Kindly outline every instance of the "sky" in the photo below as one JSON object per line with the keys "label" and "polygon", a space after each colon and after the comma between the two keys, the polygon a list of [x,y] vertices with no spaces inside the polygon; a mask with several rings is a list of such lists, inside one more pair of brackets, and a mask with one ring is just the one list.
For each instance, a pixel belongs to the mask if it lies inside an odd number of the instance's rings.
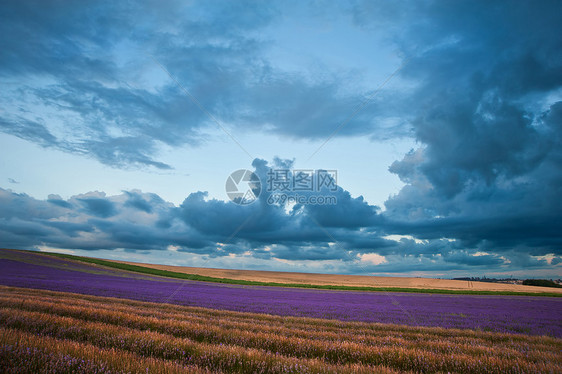
{"label": "sky", "polygon": [[[59,252],[114,259],[186,266],[351,274],[438,277],[562,278],[562,2],[558,1],[165,1],[41,1],[1,2],[0,11],[0,247]],[[295,181],[306,174],[314,184],[310,190],[299,190]],[[236,170],[248,170],[253,179],[228,179]],[[250,199],[232,199],[232,188]],[[285,175],[289,184],[282,190],[279,175]]]}

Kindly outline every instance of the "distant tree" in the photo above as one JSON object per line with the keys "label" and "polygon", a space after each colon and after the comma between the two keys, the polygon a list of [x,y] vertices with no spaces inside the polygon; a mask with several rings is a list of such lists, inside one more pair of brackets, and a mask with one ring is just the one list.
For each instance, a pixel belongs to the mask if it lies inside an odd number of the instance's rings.
{"label": "distant tree", "polygon": [[536,286],[549,287],[562,288],[562,286],[557,284],[551,280],[541,279],[526,279],[528,280],[524,280],[522,284],[525,285]]}

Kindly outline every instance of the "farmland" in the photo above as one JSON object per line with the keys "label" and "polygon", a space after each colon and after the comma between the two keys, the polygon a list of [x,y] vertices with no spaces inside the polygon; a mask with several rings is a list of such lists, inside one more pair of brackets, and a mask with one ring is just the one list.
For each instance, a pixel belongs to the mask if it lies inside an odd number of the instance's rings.
{"label": "farmland", "polygon": [[415,294],[382,292],[360,292],[231,285],[182,280],[139,274],[26,252],[0,251],[0,366],[1,373],[19,368],[21,372],[184,372],[345,373],[380,372],[557,373],[562,371],[562,299],[553,297]]}
{"label": "farmland", "polygon": [[512,284],[484,282],[470,282],[458,280],[406,277],[395,277],[325,274],[266,271],[221,269],[216,269],[192,267],[137,263],[133,262],[113,261],[113,262],[159,270],[218,278],[223,278],[255,282],[269,282],[298,285],[304,283],[312,285],[327,286],[390,288],[430,291],[442,290],[471,293],[485,292],[522,293],[559,293],[562,297],[562,289],[556,289],[541,287]]}
{"label": "farmland", "polygon": [[358,372],[394,372],[409,371],[428,372],[443,371],[479,373],[560,372],[562,365],[560,361],[561,340],[556,338],[437,328],[412,327],[392,324],[364,323],[222,311],[205,308],[187,307],[45,291],[2,287],[0,291],[0,322],[2,326],[2,362],[19,359],[23,365],[38,365],[45,361],[56,367],[85,359],[84,368],[104,372],[136,370],[143,367],[166,368],[166,372],[198,372],[202,369],[227,372]]}
{"label": "farmland", "polygon": [[155,275],[170,278],[193,280],[217,283],[317,289],[360,291],[383,291],[452,294],[487,295],[521,295],[562,297],[562,289],[549,287],[531,286],[512,284],[441,279],[396,277],[366,276],[330,274],[314,274],[283,272],[219,269],[161,265],[118,261],[55,253],[44,253],[47,255],[95,265],[137,273]]}

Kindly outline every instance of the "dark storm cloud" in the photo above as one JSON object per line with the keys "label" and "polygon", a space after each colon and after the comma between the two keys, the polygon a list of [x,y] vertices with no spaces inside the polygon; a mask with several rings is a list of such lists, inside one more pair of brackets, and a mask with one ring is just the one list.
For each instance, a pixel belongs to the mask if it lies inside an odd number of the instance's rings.
{"label": "dark storm cloud", "polygon": [[72,208],[72,204],[67,201],[63,200],[59,195],[50,194],[48,197],[47,202],[58,206],[64,208]]}
{"label": "dark storm cloud", "polygon": [[[483,11],[480,2],[462,2],[458,3],[436,2],[419,5],[419,19],[430,19],[431,23],[413,22],[400,38],[405,52],[414,57],[404,70],[404,75],[423,81],[413,95],[418,99],[417,116],[412,123],[418,140],[425,145],[422,158],[417,164],[417,169],[438,192],[449,197],[459,193],[471,183],[495,184],[501,178],[513,178],[532,172],[551,154],[556,144],[545,124],[539,119],[548,112],[548,108],[541,108],[548,94],[562,85],[562,56],[559,51],[562,41],[560,34],[555,31],[562,20],[560,2],[545,2],[529,8],[524,2],[494,3]],[[411,173],[399,173],[401,165],[397,162],[392,170],[404,178],[412,178]]]}
{"label": "dark storm cloud", "polygon": [[[532,256],[544,256],[544,249],[527,250],[505,249],[501,255],[490,250],[487,245],[466,245],[461,242],[435,238],[423,241],[407,237],[392,238],[385,236],[397,232],[412,232],[423,238],[423,226],[399,227],[406,223],[388,220],[376,207],[368,205],[360,198],[351,198],[348,192],[340,187],[334,194],[342,200],[335,205],[323,206],[321,210],[307,204],[290,210],[286,204],[268,204],[267,200],[271,193],[265,190],[254,204],[246,206],[206,198],[206,192],[191,193],[179,208],[155,195],[131,190],[117,196],[106,196],[102,193],[94,192],[64,200],[52,194],[46,202],[0,189],[7,216],[0,220],[1,246],[21,248],[44,246],[80,250],[123,249],[132,251],[163,250],[172,246],[176,251],[215,258],[237,256],[263,261],[322,262],[324,271],[348,272],[396,272],[489,269],[501,270],[525,267],[540,269],[548,268],[559,263],[549,264]],[[255,171],[263,179],[271,168],[265,160],[254,160]],[[276,160],[271,167],[290,166],[286,161]],[[334,217],[320,222],[322,217]]]}
{"label": "dark storm cloud", "polygon": [[49,131],[43,124],[20,117],[13,120],[12,121],[0,118],[0,129],[4,132],[38,144],[45,147],[51,147],[58,146],[59,142]]}
{"label": "dark storm cloud", "polygon": [[[55,195],[50,195],[47,201],[37,200],[24,194],[17,194],[7,190],[0,189],[0,247],[29,248],[45,245],[57,248],[93,250],[122,248],[131,250],[164,250],[170,245],[189,249],[194,252],[201,251],[212,252],[214,243],[180,221],[174,219],[166,226],[159,225],[159,220],[165,219],[169,220],[174,208],[173,204],[165,202],[156,194],[146,194],[139,191],[129,191],[117,196],[107,196],[98,192],[75,196],[65,200]],[[139,211],[146,215],[139,217]]]}
{"label": "dark storm cloud", "polygon": [[[310,261],[329,260],[342,260],[342,248],[334,248],[327,245],[316,245],[308,247],[302,246],[292,246],[278,245],[270,251],[270,255],[275,258],[293,261],[301,261],[306,260]],[[346,257],[344,260],[348,260]]]}
{"label": "dark storm cloud", "polygon": [[143,194],[138,191],[123,191],[128,197],[127,202],[126,200],[125,206],[133,207],[139,210],[149,214],[153,212],[152,204],[154,203],[159,204],[164,202],[158,195],[154,194]]}
{"label": "dark storm cloud", "polygon": [[366,29],[390,25],[388,19],[406,23],[407,27],[390,27],[393,38],[404,54],[411,58],[401,75],[418,83],[411,96],[411,124],[421,146],[390,166],[390,171],[398,175],[406,185],[400,192],[385,203],[387,210],[384,214],[386,231],[395,234],[408,234],[424,239],[455,238],[468,248],[486,247],[490,250],[501,252],[513,250],[530,254],[560,253],[562,242],[562,204],[560,200],[562,173],[562,125],[560,91],[562,84],[562,35],[558,32],[562,19],[562,4],[553,0],[531,5],[523,1],[486,3],[475,1],[455,2],[426,2],[374,4],[366,2],[357,4],[353,13],[357,24]]}
{"label": "dark storm cloud", "polygon": [[115,204],[110,201],[103,198],[80,198],[79,201],[82,202],[88,213],[97,216],[104,218],[110,217],[116,214]]}
{"label": "dark storm cloud", "polygon": [[[420,145],[389,167],[406,185],[386,202],[384,212],[341,188],[330,195],[337,197],[337,205],[268,205],[266,190],[257,202],[247,207],[208,198],[204,192],[192,192],[178,208],[153,195],[130,191],[118,196],[83,195],[64,200],[54,196],[45,201],[0,189],[2,246],[48,245],[61,248],[148,250],[177,246],[176,250],[218,257],[249,252],[254,258],[294,261],[332,261],[344,263],[344,271],[382,271],[519,270],[529,268],[559,270],[562,245],[562,38],[562,3],[558,1],[525,2],[425,1],[421,2],[357,2],[350,10],[356,25],[367,32],[386,31],[388,40],[408,62],[400,74],[412,87],[367,106],[339,135],[364,135],[381,139],[404,134],[404,129],[380,129],[374,119],[384,115],[402,117]],[[201,141],[201,130],[210,120],[171,83],[138,86],[127,82],[147,82],[151,68],[154,80],[168,79],[146,55],[135,50],[140,46],[156,57],[218,118],[241,128],[271,131],[292,137],[312,139],[325,136],[327,128],[333,129],[365,98],[365,92],[343,94],[337,78],[311,82],[300,75],[279,72],[262,55],[268,44],[252,36],[274,21],[282,9],[233,3],[226,10],[209,4],[198,17],[177,17],[179,9],[174,2],[147,13],[123,3],[70,4],[63,9],[48,2],[7,4],[0,27],[0,79],[20,80],[0,94],[0,104],[18,109],[1,113],[0,130],[41,145],[86,155],[113,166],[149,165],[163,169],[171,167],[156,160],[159,142],[172,146],[195,145]],[[121,66],[113,48],[117,45],[133,45],[123,58],[129,65]],[[264,160],[254,160],[256,172],[264,182],[270,167]],[[386,257],[386,263],[353,262],[367,253]],[[30,112],[40,102],[45,119]],[[290,162],[275,160],[272,167],[290,167]],[[70,136],[57,136],[56,126],[62,126]],[[170,27],[163,31],[153,26],[162,22]],[[543,257],[554,255],[550,263]]]}
{"label": "dark storm cloud", "polygon": [[[96,158],[103,163],[118,167],[146,165],[164,169],[171,167],[153,159],[157,140],[173,146],[197,143],[197,129],[208,119],[174,86],[165,86],[157,92],[130,86],[145,69],[157,67],[148,56],[154,52],[152,44],[162,48],[166,45],[178,55],[178,60],[194,60],[190,56],[207,54],[209,59],[229,57],[231,52],[228,46],[215,48],[209,45],[209,40],[221,34],[221,29],[229,30],[226,40],[238,38],[247,25],[261,24],[264,14],[246,13],[246,17],[238,17],[238,28],[230,25],[234,20],[229,13],[210,7],[208,16],[199,19],[212,18],[201,24],[180,15],[192,11],[172,2],[148,11],[144,8],[110,2],[67,2],[63,4],[47,1],[20,3],[15,2],[3,4],[0,41],[1,51],[0,75],[11,81],[16,78],[22,83],[17,85],[11,84],[11,93],[1,99],[5,102],[18,98],[16,107],[23,113],[5,113],[0,124],[3,131],[40,144]],[[63,139],[53,136],[45,122],[61,122],[69,135]],[[193,73],[200,76],[195,83],[213,73],[206,61],[198,61],[199,65]],[[41,116],[41,123],[30,120],[26,114],[38,101],[45,108],[34,116]],[[167,24],[188,39],[175,40],[168,32],[158,30],[161,24]],[[110,133],[110,128],[117,128],[121,134]],[[124,59],[128,66],[120,66],[119,58]],[[199,32],[193,37],[193,29]],[[34,82],[35,77],[42,77]]]}
{"label": "dark storm cloud", "polygon": [[[201,130],[213,123],[158,66],[162,63],[200,103],[218,119],[241,129],[268,130],[282,135],[300,138],[323,138],[348,116],[364,100],[365,92],[342,93],[342,79],[336,75],[320,80],[307,79],[306,73],[288,73],[280,71],[264,55],[269,43],[256,35],[285,13],[281,4],[258,2],[215,3],[209,2],[190,4],[171,2],[155,5],[148,1],[141,4],[106,2],[65,2],[39,1],[4,3],[0,15],[0,78],[6,90],[0,96],[0,106],[12,108],[0,116],[0,131],[49,147],[94,158],[105,164],[120,168],[149,166],[169,170],[172,166],[156,160],[161,144],[177,147],[198,145],[204,138]],[[394,132],[404,133],[399,126],[378,130],[372,118],[381,115],[382,106],[372,105],[341,130],[340,135],[380,133],[382,139]]]}
{"label": "dark storm cloud", "polygon": [[241,234],[249,232],[256,232],[258,233],[272,231],[279,227],[279,224],[283,217],[277,208],[262,204],[253,204],[248,207],[225,202],[213,199],[205,200],[207,194],[202,192],[189,194],[180,207],[178,213],[185,223],[193,227],[199,231],[207,235],[221,237],[225,237],[239,230]]}
{"label": "dark storm cloud", "polygon": [[64,214],[64,210],[58,207],[54,207],[44,201],[38,201],[27,195],[15,193],[10,190],[5,190],[0,188],[0,218],[7,219],[19,219],[28,220],[31,218],[46,219],[57,218]]}
{"label": "dark storm cloud", "polygon": [[457,264],[461,265],[478,266],[492,267],[503,264],[504,260],[495,255],[491,255],[487,254],[472,255],[463,251],[456,251],[451,253],[445,253],[443,256],[445,262]]}
{"label": "dark storm cloud", "polygon": [[317,205],[295,206],[294,210],[304,209],[310,216],[314,218],[316,222],[325,227],[340,227],[352,229],[356,228],[373,226],[380,222],[380,217],[377,213],[381,210],[376,206],[371,206],[360,196],[356,198],[352,198],[349,192],[344,190],[339,186],[337,191],[326,196],[334,196],[337,200],[337,204],[331,205]]}

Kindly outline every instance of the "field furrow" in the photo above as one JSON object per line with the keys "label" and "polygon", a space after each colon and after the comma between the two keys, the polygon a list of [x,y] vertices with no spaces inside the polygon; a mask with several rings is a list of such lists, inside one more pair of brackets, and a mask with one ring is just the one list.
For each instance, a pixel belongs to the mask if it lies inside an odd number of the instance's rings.
{"label": "field furrow", "polygon": [[[562,372],[561,356],[562,340],[551,337],[391,325],[276,316],[153,303],[16,288],[0,287],[0,326],[18,333],[90,346],[98,350],[134,355],[170,363],[173,367],[187,365],[192,369],[231,372],[307,372],[316,373],[339,372],[452,372],[475,373],[517,373],[530,372],[553,373]],[[38,346],[37,357],[42,357],[44,350]]]}
{"label": "field furrow", "polygon": [[[501,352],[494,352],[493,346],[478,344],[475,340],[458,339],[452,342],[430,335],[422,335],[423,339],[395,337],[388,333],[372,335],[346,333],[324,332],[277,328],[272,331],[266,326],[246,325],[242,326],[237,322],[231,322],[227,319],[222,319],[220,324],[209,325],[209,321],[181,321],[152,316],[140,316],[130,311],[126,313],[118,310],[101,310],[98,306],[94,311],[91,304],[87,306],[65,305],[43,301],[14,298],[10,299],[0,298],[0,306],[12,307],[16,306],[23,310],[44,312],[89,321],[95,321],[142,330],[149,330],[202,342],[235,345],[256,348],[301,357],[315,358],[320,357],[334,363],[341,363],[345,361],[362,361],[368,359],[368,351],[377,348],[399,346],[403,349],[445,354],[463,353],[478,357],[493,355],[504,358],[512,358],[524,352],[528,360],[538,361],[545,358],[547,345],[534,346],[543,350],[529,352],[526,346],[519,344],[512,346],[505,344]],[[363,351],[363,356],[357,353]]]}
{"label": "field furrow", "polygon": [[194,366],[182,365],[172,361],[167,361],[151,357],[145,357],[122,350],[114,349],[101,349],[92,344],[82,343],[70,340],[62,340],[47,336],[39,336],[19,330],[0,327],[0,373],[10,373],[14,368],[18,368],[16,373],[102,373],[106,374],[113,373],[138,373],[155,372],[169,374],[200,374],[208,372]]}

